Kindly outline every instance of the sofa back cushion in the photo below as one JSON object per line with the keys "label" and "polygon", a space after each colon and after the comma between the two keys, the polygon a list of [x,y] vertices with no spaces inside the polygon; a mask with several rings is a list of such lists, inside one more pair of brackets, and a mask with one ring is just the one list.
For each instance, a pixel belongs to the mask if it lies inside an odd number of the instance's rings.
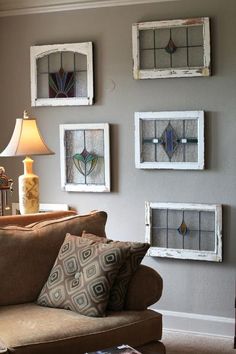
{"label": "sofa back cushion", "polygon": [[7,215],[1,216],[0,221],[0,227],[3,227],[11,225],[23,226],[27,226],[29,224],[37,221],[38,222],[43,220],[56,219],[63,218],[61,217],[76,215],[76,211],[72,210],[69,210],[65,211],[56,211],[39,213],[35,214],[31,214],[19,215],[20,214],[14,215]]}
{"label": "sofa back cushion", "polygon": [[35,301],[48,277],[67,232],[81,236],[84,229],[88,230],[92,233],[96,233],[100,236],[105,237],[105,227],[107,216],[106,212],[97,212],[86,215],[77,215],[54,220],[38,222],[27,227],[8,226],[0,229],[0,305],[9,305]]}

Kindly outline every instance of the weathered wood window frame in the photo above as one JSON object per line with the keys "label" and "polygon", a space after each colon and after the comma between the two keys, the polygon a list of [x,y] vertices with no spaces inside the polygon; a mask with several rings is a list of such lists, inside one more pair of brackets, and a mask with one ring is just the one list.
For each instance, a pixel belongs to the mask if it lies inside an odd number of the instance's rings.
{"label": "weathered wood window frame", "polygon": [[[133,75],[135,79],[143,79],[166,78],[185,77],[189,77],[210,76],[210,32],[209,17],[201,17],[203,18],[182,19],[176,20],[158,21],[137,23],[133,24],[132,29],[133,57]],[[178,67],[162,68],[142,69],[140,61],[140,31],[170,28],[183,27],[189,27],[192,26],[202,26],[203,36],[203,65],[196,67]]]}
{"label": "weathered wood window frame", "polygon": [[[72,191],[77,192],[110,192],[110,146],[109,127],[109,123],[98,123],[96,124],[63,124],[59,126],[60,132],[60,153],[61,175],[61,186],[63,190],[70,192]],[[104,183],[86,183],[68,182],[67,176],[67,172],[69,167],[66,161],[67,160],[66,151],[66,139],[67,132],[84,131],[94,131],[92,130],[103,131],[103,150],[102,155],[103,161],[103,165]],[[93,151],[86,151],[84,155],[82,151],[78,151],[83,158],[82,164],[89,164],[92,158],[93,160]]]}
{"label": "weathered wood window frame", "polygon": [[[82,43],[61,44],[33,46],[30,49],[31,73],[31,106],[69,106],[92,105],[93,103],[94,92],[93,83],[93,53],[92,42],[86,42]],[[85,55],[87,60],[87,97],[80,97],[46,98],[39,98],[37,90],[38,85],[37,80],[38,73],[37,70],[37,60],[42,57],[47,56],[53,53],[59,53],[66,52],[71,52]]]}
{"label": "weathered wood window frame", "polygon": [[[200,204],[178,203],[167,203],[149,202],[145,202],[145,219],[146,229],[145,236],[146,242],[150,242],[151,246],[148,252],[148,256],[159,257],[163,257],[181,259],[201,260],[218,262],[222,262],[222,206],[217,204]],[[153,210],[167,210],[182,211],[213,212],[215,217],[214,218],[215,228],[214,247],[214,251],[203,250],[197,249],[190,249],[162,247],[153,246],[154,242],[153,237],[153,233],[152,216]],[[184,235],[178,235],[178,237],[186,237],[190,236]],[[168,228],[167,230],[167,236],[168,234]]]}
{"label": "weathered wood window frame", "polygon": [[[204,111],[165,111],[161,112],[135,112],[135,164],[136,168],[145,169],[183,169],[187,170],[204,169]],[[175,162],[149,161],[143,161],[143,139],[142,122],[149,120],[156,121],[158,125],[158,121],[174,121],[181,120],[179,121],[196,120],[197,122],[197,152],[198,160],[195,162]],[[153,132],[153,139],[155,143],[159,143],[157,138],[154,140],[155,132]],[[183,143],[187,143],[187,139],[182,139]]]}

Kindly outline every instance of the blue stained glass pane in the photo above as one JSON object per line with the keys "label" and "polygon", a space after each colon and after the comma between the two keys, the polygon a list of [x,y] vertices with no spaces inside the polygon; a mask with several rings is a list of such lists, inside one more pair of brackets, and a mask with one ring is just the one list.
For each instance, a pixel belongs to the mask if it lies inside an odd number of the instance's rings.
{"label": "blue stained glass pane", "polygon": [[162,138],[162,145],[166,153],[170,159],[171,159],[178,145],[177,136],[174,129],[170,123],[169,123],[163,133]]}

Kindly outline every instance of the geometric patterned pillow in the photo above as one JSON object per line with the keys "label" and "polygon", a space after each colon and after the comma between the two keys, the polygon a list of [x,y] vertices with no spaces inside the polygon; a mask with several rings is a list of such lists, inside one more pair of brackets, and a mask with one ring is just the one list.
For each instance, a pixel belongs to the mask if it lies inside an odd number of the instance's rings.
{"label": "geometric patterned pillow", "polygon": [[110,296],[108,304],[107,309],[115,311],[120,311],[124,309],[126,293],[127,293],[129,283],[133,275],[137,269],[150,246],[150,244],[146,243],[116,241],[114,241],[83,232],[82,237],[90,240],[96,242],[107,242],[107,244],[111,245],[120,247],[129,248],[129,255],[119,270],[118,274],[115,280],[110,292]]}
{"label": "geometric patterned pillow", "polygon": [[95,243],[88,239],[67,234],[54,265],[50,273],[49,277],[40,294],[37,300],[38,305],[67,309],[78,312],[83,315],[95,317],[104,316],[109,298],[109,293],[119,269],[122,265],[127,257],[129,250],[129,246],[124,247],[118,244],[117,245],[100,243]]}
{"label": "geometric patterned pillow", "polygon": [[128,288],[129,283],[133,275],[137,269],[145,255],[150,246],[148,243],[128,242],[113,241],[111,244],[115,246],[129,247],[129,256],[126,260],[121,267],[110,292],[110,296],[108,304],[107,309],[115,311],[120,311],[124,309],[126,295]]}

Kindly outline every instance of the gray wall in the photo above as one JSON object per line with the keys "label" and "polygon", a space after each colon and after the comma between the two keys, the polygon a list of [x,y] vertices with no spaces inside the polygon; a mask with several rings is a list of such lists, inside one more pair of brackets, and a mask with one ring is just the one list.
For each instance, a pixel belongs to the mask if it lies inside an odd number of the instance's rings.
{"label": "gray wall", "polygon": [[[67,203],[82,213],[95,209],[105,209],[109,215],[107,230],[108,237],[116,239],[144,240],[144,200],[158,201],[220,203],[224,205],[224,226],[223,230],[224,250],[224,261],[220,264],[204,262],[146,258],[144,262],[159,271],[164,280],[164,291],[161,301],[155,306],[166,310],[190,312],[220,316],[233,317],[235,275],[236,183],[235,144],[236,124],[235,111],[236,67],[235,63],[236,51],[235,41],[236,33],[235,21],[236,9],[236,0],[186,0],[177,2],[171,2],[112,8],[94,9],[70,12],[19,16],[0,19],[0,35],[1,53],[0,57],[1,77],[0,93],[1,113],[0,150],[9,142],[15,122],[15,118],[21,116],[23,110],[27,109],[36,116],[42,133],[55,155],[35,158],[35,172],[40,176],[41,190],[41,203]],[[211,17],[213,77],[205,78],[192,78],[144,80],[134,81],[132,76],[131,29],[132,22],[193,17],[206,16]],[[137,170],[134,166],[134,111],[187,110],[203,109],[206,113],[206,169],[202,171],[187,171]],[[92,41],[94,45],[95,83],[96,104],[89,107],[52,107],[30,108],[30,65],[29,49],[32,45]],[[111,126],[111,147],[112,193],[67,193],[60,190],[59,123],[85,123],[109,122]],[[7,166],[7,172],[17,181],[17,177],[23,170],[20,158],[0,158],[0,165]],[[17,188],[12,199],[17,202]]]}

